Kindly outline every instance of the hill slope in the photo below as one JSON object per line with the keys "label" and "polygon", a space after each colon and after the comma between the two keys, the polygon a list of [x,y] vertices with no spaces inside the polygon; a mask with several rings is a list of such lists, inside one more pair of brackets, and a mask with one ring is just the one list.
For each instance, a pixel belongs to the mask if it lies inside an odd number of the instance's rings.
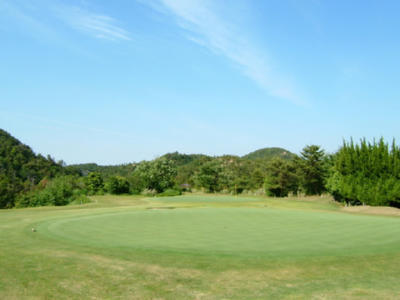
{"label": "hill slope", "polygon": [[280,157],[280,158],[289,160],[295,157],[296,155],[285,149],[277,147],[272,147],[268,148],[265,148],[257,150],[246,155],[241,158],[253,160],[257,159],[270,160],[276,157]]}
{"label": "hill slope", "polygon": [[[131,163],[115,165],[99,165],[95,163],[87,163],[85,164],[79,164],[71,165],[69,166],[75,168],[81,172],[84,176],[91,172],[98,172],[106,178],[112,176],[121,176],[128,177],[132,174],[139,163]],[[183,154],[176,152],[164,154],[161,158],[165,158],[174,162],[178,168],[183,167],[190,165],[194,165],[198,164],[202,161],[207,160],[208,156],[201,154]]]}
{"label": "hill slope", "polygon": [[63,167],[55,162],[49,157],[46,158],[41,155],[36,155],[29,146],[25,145],[5,131],[0,128],[0,208],[12,207],[14,203],[16,195],[22,191],[28,190],[37,184],[45,177],[53,177],[63,171]]}
{"label": "hill slope", "polygon": [[127,177],[128,176],[133,172],[136,167],[137,163],[131,163],[116,165],[99,165],[95,163],[85,163],[83,164],[78,164],[70,165],[71,168],[74,168],[80,171],[82,175],[86,176],[88,173],[93,172],[97,172],[99,173],[106,178],[117,175],[119,176],[123,176]]}

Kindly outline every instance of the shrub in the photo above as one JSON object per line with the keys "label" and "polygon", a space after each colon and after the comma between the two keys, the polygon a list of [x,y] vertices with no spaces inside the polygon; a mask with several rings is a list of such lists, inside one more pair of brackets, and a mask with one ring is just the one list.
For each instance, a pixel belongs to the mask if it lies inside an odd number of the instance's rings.
{"label": "shrub", "polygon": [[134,173],[134,177],[140,177],[143,188],[155,190],[160,193],[168,189],[173,187],[175,183],[175,178],[177,174],[177,168],[175,162],[170,160],[163,157],[155,160],[151,162],[142,162],[137,168]]}
{"label": "shrub", "polygon": [[155,190],[149,189],[145,189],[140,193],[145,196],[154,197],[157,193],[157,191]]}
{"label": "shrub", "polygon": [[162,197],[177,196],[182,195],[182,191],[177,189],[168,189],[163,192],[157,195],[158,197]]}
{"label": "shrub", "polygon": [[99,194],[103,193],[104,186],[104,182],[102,176],[99,172],[90,172],[85,179],[85,185],[89,194],[93,195],[95,194]]}
{"label": "shrub", "polygon": [[129,193],[130,187],[128,180],[126,178],[119,176],[114,176],[109,178],[106,185],[106,189],[107,189],[109,193],[114,194],[125,194]]}
{"label": "shrub", "polygon": [[72,202],[81,196],[82,192],[80,182],[78,178],[70,175],[57,177],[52,180],[39,185],[36,189],[29,192],[29,193],[20,195],[17,199],[16,203],[16,207],[39,206],[43,206],[52,205],[59,206],[68,204]]}
{"label": "shrub", "polygon": [[92,202],[87,196],[84,195],[80,195],[76,197],[73,201],[68,204],[70,205],[77,205],[86,204]]}

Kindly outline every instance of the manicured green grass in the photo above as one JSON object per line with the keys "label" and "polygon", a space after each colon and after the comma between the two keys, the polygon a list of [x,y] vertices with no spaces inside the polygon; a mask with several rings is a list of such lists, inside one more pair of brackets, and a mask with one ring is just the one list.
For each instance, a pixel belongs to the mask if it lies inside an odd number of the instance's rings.
{"label": "manicured green grass", "polygon": [[276,298],[299,299],[376,298],[395,299],[400,297],[400,217],[345,213],[340,206],[327,197],[273,199],[254,197],[189,195],[177,197],[151,198],[120,196],[96,196],[91,203],[80,206],[54,207],[0,211],[0,299],[18,299],[22,298],[45,299],[97,298],[116,299],[255,299]]}

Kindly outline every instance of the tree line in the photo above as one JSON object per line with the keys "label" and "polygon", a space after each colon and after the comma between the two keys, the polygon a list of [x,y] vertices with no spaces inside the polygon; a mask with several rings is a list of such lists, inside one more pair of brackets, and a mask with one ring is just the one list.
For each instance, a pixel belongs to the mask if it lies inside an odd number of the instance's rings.
{"label": "tree line", "polygon": [[331,193],[335,200],[355,205],[359,204],[400,206],[400,149],[394,142],[389,146],[383,139],[369,143],[364,139],[357,144],[352,141],[343,143],[342,147],[335,154],[328,154],[318,145],[307,145],[298,156],[280,148],[261,149],[243,157],[228,155],[215,157],[199,154],[191,154],[169,153],[154,160],[116,166],[100,166],[93,164],[66,166],[62,162],[55,162],[52,158],[34,154],[32,150],[4,131],[0,130],[0,208],[52,205],[65,205],[71,203],[83,203],[89,201],[87,196],[106,193],[117,194],[141,194],[151,196],[166,196],[179,195],[184,192],[201,191],[208,193],[247,194],[265,195],[277,197],[285,197],[289,195],[319,195],[323,193]]}
{"label": "tree line", "polygon": [[327,181],[327,187],[336,200],[352,204],[364,204],[376,206],[385,205],[400,207],[400,150],[393,140],[391,146],[382,138],[378,141],[368,142],[364,139],[357,145],[352,140],[344,143],[340,149],[336,154],[332,163],[331,173]]}

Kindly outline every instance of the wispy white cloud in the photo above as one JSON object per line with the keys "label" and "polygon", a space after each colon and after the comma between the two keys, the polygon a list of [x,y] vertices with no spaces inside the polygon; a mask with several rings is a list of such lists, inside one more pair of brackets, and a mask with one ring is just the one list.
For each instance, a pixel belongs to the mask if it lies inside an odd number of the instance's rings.
{"label": "wispy white cloud", "polygon": [[16,20],[16,26],[22,29],[27,33],[39,38],[44,36],[50,39],[55,39],[60,40],[60,25],[63,24],[77,31],[82,32],[92,37],[112,41],[116,41],[123,40],[127,41],[131,40],[130,33],[119,25],[116,19],[106,14],[94,12],[86,6],[73,6],[64,4],[60,1],[55,0],[49,1],[35,1],[37,2],[16,0],[11,1],[7,0],[0,0],[0,13],[9,20]]}
{"label": "wispy white cloud", "polygon": [[97,14],[83,9],[78,7],[70,7],[62,6],[57,9],[58,14],[60,18],[73,28],[77,30],[88,34],[96,38],[110,40],[114,41],[121,40],[131,40],[130,36],[128,31],[117,25],[117,21],[113,18],[109,16],[102,14]]}
{"label": "wispy white cloud", "polygon": [[256,83],[270,95],[278,98],[287,100],[297,104],[304,105],[306,102],[289,78],[289,76],[281,74],[273,61],[264,49],[260,49],[253,43],[246,38],[247,35],[245,30],[236,26],[225,17],[217,12],[221,11],[217,5],[221,3],[207,0],[150,0],[145,2],[140,1],[163,13],[169,13],[174,17],[178,25],[188,33],[187,38],[196,43],[209,49],[217,54],[225,56],[238,67],[239,67],[242,73]]}

